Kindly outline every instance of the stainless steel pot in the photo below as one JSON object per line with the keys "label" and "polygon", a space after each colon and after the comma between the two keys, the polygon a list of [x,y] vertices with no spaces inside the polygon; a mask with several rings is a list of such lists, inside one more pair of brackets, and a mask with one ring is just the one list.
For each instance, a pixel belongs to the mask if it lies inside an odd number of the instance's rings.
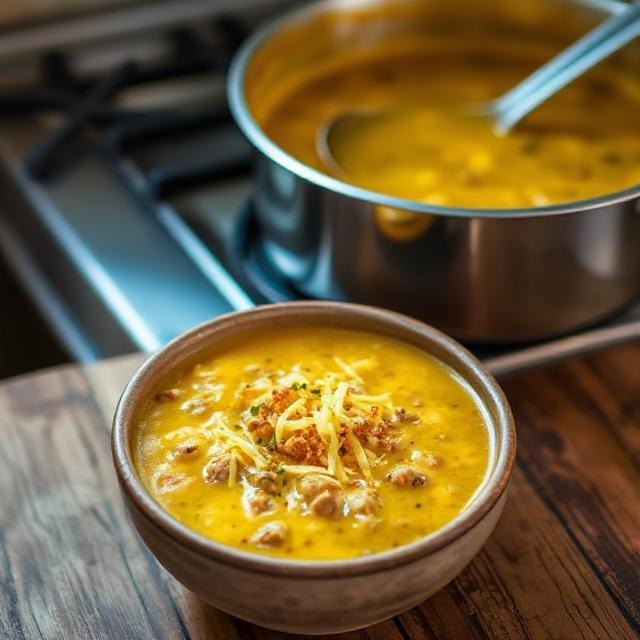
{"label": "stainless steel pot", "polygon": [[[232,65],[229,83],[230,105],[236,121],[257,150],[255,205],[267,257],[300,290],[311,297],[349,300],[389,307],[417,316],[461,339],[480,342],[509,342],[540,339],[579,328],[614,313],[640,292],[640,186],[596,199],[558,206],[511,210],[483,210],[432,206],[378,194],[340,181],[306,166],[275,145],[257,125],[261,115],[294,78],[344,54],[345,47],[362,52],[386,39],[418,34],[425,38],[443,38],[481,31],[495,38],[550,42],[559,50],[608,14],[623,9],[624,4],[603,0],[520,0],[516,3],[499,0],[327,0],[298,10],[264,27],[245,44]],[[640,50],[636,41],[606,64],[632,66],[640,73]]]}

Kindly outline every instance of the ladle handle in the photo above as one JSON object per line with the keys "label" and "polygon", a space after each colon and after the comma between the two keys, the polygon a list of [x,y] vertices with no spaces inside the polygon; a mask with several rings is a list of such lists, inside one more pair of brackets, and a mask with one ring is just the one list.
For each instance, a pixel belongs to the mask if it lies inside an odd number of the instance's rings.
{"label": "ladle handle", "polygon": [[640,35],[640,0],[638,0],[611,17],[581,38],[498,99],[496,103],[496,124],[499,131],[506,132],[532,110],[564,87],[639,35]]}

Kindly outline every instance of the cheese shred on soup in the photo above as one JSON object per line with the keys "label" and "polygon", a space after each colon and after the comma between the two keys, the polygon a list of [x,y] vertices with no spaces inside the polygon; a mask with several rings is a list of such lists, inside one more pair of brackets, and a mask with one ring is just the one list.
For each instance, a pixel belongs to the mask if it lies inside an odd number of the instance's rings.
{"label": "cheese shred on soup", "polygon": [[464,510],[484,479],[490,454],[490,441],[486,418],[475,395],[450,369],[418,349],[390,337],[324,326],[270,330],[235,342],[181,374],[158,390],[141,423],[135,444],[136,467],[151,494],[175,518],[204,536],[240,549],[283,557],[311,560],[347,558],[388,550],[414,541],[442,527]]}

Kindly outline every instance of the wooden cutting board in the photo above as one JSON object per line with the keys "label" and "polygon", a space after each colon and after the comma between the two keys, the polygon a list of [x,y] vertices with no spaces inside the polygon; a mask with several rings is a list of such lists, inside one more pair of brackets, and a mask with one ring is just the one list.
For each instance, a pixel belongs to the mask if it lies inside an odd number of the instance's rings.
{"label": "wooden cutting board", "polygon": [[[424,604],[385,623],[340,637],[345,639],[398,640],[437,638],[471,639],[530,638],[606,638],[617,640],[640,637],[640,346],[632,346],[518,377],[504,385],[516,416],[519,435],[519,459],[505,513],[485,548],[460,577]],[[131,356],[88,367],[65,366],[3,382],[0,393],[0,639],[108,639],[187,638],[231,640],[280,638],[281,634],[261,629],[216,611],[185,590],[158,565],[125,518],[112,468],[109,441],[110,421],[118,395],[142,356]]]}

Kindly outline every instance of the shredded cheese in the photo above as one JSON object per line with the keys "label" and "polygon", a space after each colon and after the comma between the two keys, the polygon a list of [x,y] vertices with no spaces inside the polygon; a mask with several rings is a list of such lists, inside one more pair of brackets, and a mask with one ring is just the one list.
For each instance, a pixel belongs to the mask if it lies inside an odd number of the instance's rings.
{"label": "shredded cheese", "polygon": [[275,439],[278,444],[281,442],[287,422],[289,421],[289,417],[305,405],[305,398],[299,398],[286,408],[284,412],[279,417],[276,422],[275,431]]}
{"label": "shredded cheese", "polygon": [[331,434],[331,438],[328,449],[328,470],[331,475],[333,475],[340,480],[346,479],[346,474],[339,455],[339,445],[338,424],[336,415],[333,413],[331,423],[332,427]]}
{"label": "shredded cheese", "polygon": [[237,458],[233,453],[230,458],[229,467],[229,471],[228,486],[233,486],[237,481]]}
{"label": "shredded cheese", "polygon": [[294,475],[304,475],[313,474],[328,475],[326,468],[318,466],[310,465],[292,465],[282,464],[281,469],[285,472]]}
{"label": "shredded cheese", "polygon": [[315,424],[315,420],[312,416],[299,419],[295,420],[289,420],[284,423],[283,431],[283,435],[289,432],[303,429],[307,427],[311,426]]}
{"label": "shredded cheese", "polygon": [[354,371],[358,372],[363,369],[368,370],[372,368],[377,364],[375,358],[365,358],[367,359],[362,359],[355,362],[351,363],[351,367]]}
{"label": "shredded cheese", "polygon": [[337,356],[334,356],[334,360],[343,371],[345,373],[351,378],[361,384],[365,382],[358,373],[354,370],[352,366],[349,365]]}
{"label": "shredded cheese", "polygon": [[[363,389],[364,382],[358,370],[369,369],[377,363],[371,358],[348,363],[336,356],[334,359],[340,371],[327,372],[322,378],[311,382],[304,376],[300,367],[296,367],[285,373],[267,374],[257,366],[244,370],[257,375],[251,383],[245,382],[235,391],[235,399],[244,403],[243,420],[232,430],[224,413],[216,412],[198,429],[185,427],[168,436],[173,438],[199,433],[214,441],[217,450],[229,453],[229,486],[237,484],[240,466],[245,465],[259,469],[269,469],[294,475],[321,474],[332,478],[335,482],[348,480],[350,476],[361,474],[367,481],[372,479],[371,466],[379,460],[374,452],[365,448],[354,430],[358,421],[371,421],[376,424],[384,417],[374,407],[392,407],[389,393],[373,395],[365,393]],[[325,445],[316,459],[322,464],[287,464],[278,446],[291,434],[302,433],[312,426]],[[258,438],[252,430],[251,422],[259,415],[255,408],[264,404],[265,408],[260,413],[260,422],[255,430],[264,426],[273,428],[274,443],[261,446],[264,430]],[[202,394],[219,391],[211,371],[201,371],[201,382],[193,386]],[[293,390],[290,396],[295,399],[279,414],[273,411],[272,396],[277,403],[284,396],[280,393],[275,397],[274,391]],[[354,456],[346,467],[341,455],[341,447],[344,443]],[[257,392],[259,397],[251,398]]]}
{"label": "shredded cheese", "polygon": [[340,382],[337,387],[332,397],[331,402],[331,407],[334,413],[338,414],[343,413],[343,406],[345,398],[349,388],[348,383],[344,382]]}
{"label": "shredded cheese", "polygon": [[251,459],[256,467],[263,470],[268,464],[267,460],[258,449],[256,445],[251,441],[249,439],[240,437],[223,427],[221,427],[218,432],[225,437],[227,442],[227,449],[231,449],[237,447]]}
{"label": "shredded cheese", "polygon": [[390,399],[390,393],[383,393],[385,394],[373,395],[365,395],[351,394],[349,397],[350,402],[356,407],[366,412],[370,412],[372,407],[378,405],[384,406],[393,412],[394,407]]}
{"label": "shredded cheese", "polygon": [[351,446],[357,462],[364,475],[367,479],[371,479],[372,477],[368,458],[365,451],[357,437],[350,431],[347,434],[347,439]]}
{"label": "shredded cheese", "polygon": [[258,406],[269,399],[275,386],[274,385],[270,385],[267,390],[261,395],[254,399],[251,403],[252,406]]}
{"label": "shredded cheese", "polygon": [[293,371],[286,375],[279,380],[279,384],[283,386],[290,387],[295,384],[300,385],[309,385],[309,380],[303,375],[298,371]]}

